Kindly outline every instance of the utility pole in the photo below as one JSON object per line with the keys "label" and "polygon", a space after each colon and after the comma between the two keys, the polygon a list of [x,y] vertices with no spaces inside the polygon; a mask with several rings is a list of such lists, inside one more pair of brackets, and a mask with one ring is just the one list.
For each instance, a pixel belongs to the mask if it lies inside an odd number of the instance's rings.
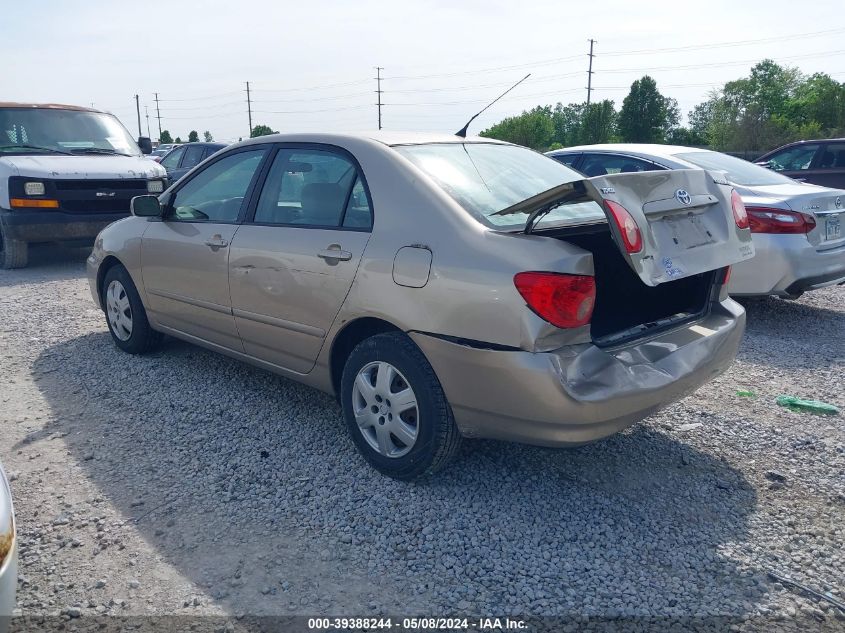
{"label": "utility pole", "polygon": [[161,139],[162,132],[161,123],[161,119],[159,106],[159,102],[158,93],[154,93],[156,105],[156,115],[158,122],[159,138],[159,142]]}
{"label": "utility pole", "polygon": [[244,83],[246,83],[246,91],[248,108],[249,130],[249,135],[251,138],[253,129],[251,108],[250,85],[248,81]]}
{"label": "utility pole", "polygon": [[141,124],[141,120],[139,100],[139,95],[137,94],[135,95],[136,107],[137,117],[139,136],[140,138],[143,134]]}
{"label": "utility pole", "polygon": [[381,83],[382,79],[380,73],[384,68],[376,66],[377,74],[377,89],[376,91],[378,99],[377,98],[378,118],[378,129],[381,130],[382,128],[382,105],[381,96],[383,91],[381,89]]}
{"label": "utility pole", "polygon": [[594,39],[589,39],[590,44],[589,61],[588,75],[587,98],[587,106],[591,105],[590,104],[591,96],[591,81],[593,72],[592,69],[592,64],[594,55],[593,52],[593,48],[595,41]]}
{"label": "utility pole", "polygon": [[148,107],[145,103],[145,114],[148,132],[148,137],[151,138],[150,126],[149,117]]}

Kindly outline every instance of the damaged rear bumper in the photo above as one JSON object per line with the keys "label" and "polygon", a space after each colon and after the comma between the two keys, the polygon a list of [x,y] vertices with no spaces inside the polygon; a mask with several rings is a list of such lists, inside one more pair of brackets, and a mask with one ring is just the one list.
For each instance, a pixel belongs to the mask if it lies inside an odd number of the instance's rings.
{"label": "damaged rear bumper", "polygon": [[682,326],[650,338],[610,349],[584,344],[544,353],[484,349],[456,343],[419,333],[411,334],[430,362],[442,385],[453,410],[459,429],[467,437],[500,439],[548,446],[572,446],[600,439],[619,431],[691,392],[728,368],[735,358],[745,326],[745,310],[731,299],[712,304],[710,314],[695,323]]}

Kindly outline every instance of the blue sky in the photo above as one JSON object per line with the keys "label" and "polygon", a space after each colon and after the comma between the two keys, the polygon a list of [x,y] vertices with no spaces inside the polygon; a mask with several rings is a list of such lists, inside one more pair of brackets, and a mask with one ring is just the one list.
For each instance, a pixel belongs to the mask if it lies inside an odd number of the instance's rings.
{"label": "blue sky", "polygon": [[655,77],[662,92],[677,99],[684,114],[720,84],[747,74],[753,63],[767,57],[807,72],[826,72],[845,82],[845,13],[840,2],[822,0],[801,5],[779,0],[763,2],[591,2],[470,0],[455,2],[432,0],[283,1],[149,0],[145,2],[54,0],[24,3],[5,0],[0,33],[3,60],[4,100],[89,104],[116,113],[132,133],[137,133],[133,94],[140,94],[142,119],[147,105],[154,138],[158,135],[153,92],[159,92],[163,128],[185,138],[190,129],[210,130],[217,139],[234,140],[248,134],[245,81],[250,81],[254,102],[253,123],[265,123],[280,131],[373,129],[376,125],[375,65],[384,66],[383,122],[386,129],[454,131],[487,102],[530,71],[533,77],[476,120],[471,133],[534,105],[585,100],[588,38],[596,38],[592,99],[611,98],[619,105],[632,81],[646,73]]}

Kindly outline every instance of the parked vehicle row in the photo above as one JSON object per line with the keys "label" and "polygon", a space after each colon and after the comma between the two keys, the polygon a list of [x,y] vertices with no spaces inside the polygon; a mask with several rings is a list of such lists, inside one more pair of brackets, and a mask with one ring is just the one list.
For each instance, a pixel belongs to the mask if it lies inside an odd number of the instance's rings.
{"label": "parked vehicle row", "polygon": [[194,167],[210,156],[227,146],[225,143],[205,142],[195,142],[177,146],[168,151],[158,162],[166,169],[169,182],[174,183]]}
{"label": "parked vehicle row", "polygon": [[115,345],[131,354],[150,351],[165,333],[222,352],[337,395],[353,441],[370,464],[387,475],[408,480],[445,466],[463,436],[495,438],[553,446],[577,445],[611,435],[679,398],[727,368],[735,356],[744,328],[744,311],[726,292],[729,266],[750,259],[755,253],[742,200],[724,178],[704,170],[605,175],[586,179],[577,172],[528,149],[488,139],[449,136],[304,134],[268,136],[239,143],[213,155],[161,195],[133,198],[132,216],[101,231],[87,264],[92,297],[103,310]]}
{"label": "parked vehicle row", "polygon": [[662,171],[676,169],[702,168],[723,174],[741,196],[746,208],[757,254],[752,260],[737,265],[733,268],[729,290],[732,295],[775,295],[794,298],[809,290],[845,282],[845,236],[843,232],[845,191],[799,183],[778,173],[740,159],[713,151],[667,145],[607,144],[576,147],[550,152],[549,156],[589,176],[618,173]]}
{"label": "parked vehicle row", "polygon": [[51,104],[0,103],[0,268],[17,268],[27,265],[29,243],[52,242],[89,246],[102,227],[129,214],[129,204],[133,196],[164,191],[166,172],[160,165],[143,158],[142,152],[150,152],[150,139],[141,137],[137,143],[113,115],[82,107]]}

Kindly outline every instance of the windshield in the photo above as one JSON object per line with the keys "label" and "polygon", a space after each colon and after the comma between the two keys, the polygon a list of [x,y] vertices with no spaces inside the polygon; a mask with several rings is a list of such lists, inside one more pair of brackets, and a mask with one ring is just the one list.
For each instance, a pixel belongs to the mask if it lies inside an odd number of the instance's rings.
{"label": "windshield", "polygon": [[789,184],[794,184],[793,180],[765,168],[739,158],[717,152],[707,151],[677,153],[674,156],[702,168],[710,170],[717,170],[727,172],[727,178],[729,182],[743,186],[759,186]]}
{"label": "windshield", "polygon": [[[525,212],[500,216],[496,213],[528,198],[562,184],[582,180],[583,176],[548,157],[520,146],[480,143],[442,143],[401,146],[394,146],[395,150],[407,158],[430,177],[459,204],[485,225],[495,228],[521,228],[529,216]],[[541,222],[545,225],[570,220],[604,220],[605,216],[598,204],[590,201],[555,207]]]}
{"label": "windshield", "polygon": [[43,153],[90,153],[140,155],[140,150],[131,136],[119,121],[112,115],[94,112],[45,108],[0,108],[0,154],[18,153],[22,154]]}

